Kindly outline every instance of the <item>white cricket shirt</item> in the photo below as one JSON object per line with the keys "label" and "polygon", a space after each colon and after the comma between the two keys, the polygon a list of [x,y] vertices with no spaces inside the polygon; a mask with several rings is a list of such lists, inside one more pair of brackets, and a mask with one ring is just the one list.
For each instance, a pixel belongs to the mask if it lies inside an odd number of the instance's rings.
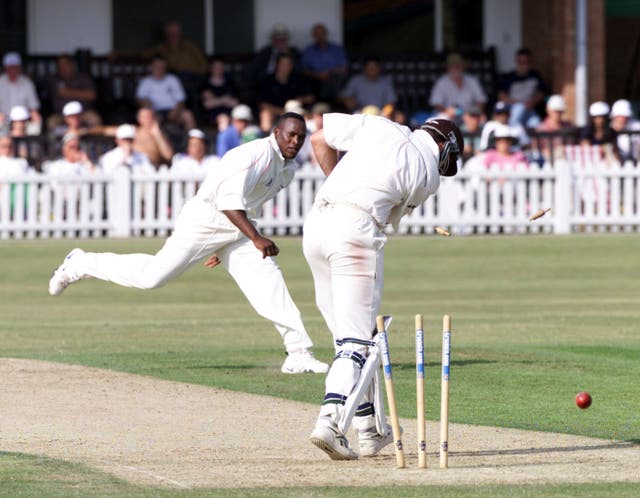
{"label": "white cricket shirt", "polygon": [[316,199],[337,204],[342,203],[356,206],[371,215],[379,226],[391,224],[396,228],[402,216],[409,213],[437,191],[440,179],[438,171],[439,147],[425,130],[411,131],[408,127],[397,124],[379,116],[330,113],[323,116],[324,137],[328,145],[340,151],[347,151],[317,193]]}
{"label": "white cricket shirt", "polygon": [[296,167],[295,161],[285,159],[276,142],[274,135],[265,138],[254,140],[230,150],[221,159],[217,166],[210,171],[196,195],[199,200],[210,203],[217,211],[230,210],[245,210],[249,218],[257,217],[260,209],[265,202],[275,197],[280,190],[287,187],[293,179]]}

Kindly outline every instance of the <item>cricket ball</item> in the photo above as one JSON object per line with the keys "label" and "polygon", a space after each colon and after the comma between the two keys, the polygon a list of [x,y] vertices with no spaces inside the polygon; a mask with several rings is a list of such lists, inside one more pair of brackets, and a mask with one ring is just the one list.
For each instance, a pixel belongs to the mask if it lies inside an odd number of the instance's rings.
{"label": "cricket ball", "polygon": [[575,400],[578,407],[582,409],[586,409],[591,405],[592,401],[592,399],[588,392],[581,392],[576,395],[576,396]]}

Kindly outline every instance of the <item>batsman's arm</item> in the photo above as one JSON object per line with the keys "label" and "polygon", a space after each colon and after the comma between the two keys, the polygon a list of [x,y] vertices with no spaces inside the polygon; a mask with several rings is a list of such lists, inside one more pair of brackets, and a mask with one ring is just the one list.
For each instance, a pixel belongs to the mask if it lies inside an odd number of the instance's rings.
{"label": "batsman's arm", "polygon": [[268,256],[275,256],[279,254],[279,249],[275,243],[269,239],[262,237],[255,227],[247,217],[245,210],[224,210],[222,211],[233,224],[246,236],[253,242],[255,246],[262,254],[264,259]]}
{"label": "batsman's arm", "polygon": [[324,134],[324,130],[320,129],[312,134],[311,139],[312,147],[316,158],[325,176],[329,176],[335,167],[338,161],[338,151],[327,144]]}

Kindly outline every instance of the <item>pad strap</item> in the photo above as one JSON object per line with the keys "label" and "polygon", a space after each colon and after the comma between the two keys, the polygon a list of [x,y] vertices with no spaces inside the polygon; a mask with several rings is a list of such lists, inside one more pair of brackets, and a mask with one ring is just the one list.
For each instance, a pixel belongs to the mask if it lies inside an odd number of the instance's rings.
{"label": "pad strap", "polygon": [[373,415],[375,412],[373,404],[371,402],[367,402],[358,406],[355,413],[355,416],[359,417],[363,417],[371,415]]}
{"label": "pad strap", "polygon": [[335,355],[334,361],[341,358],[350,359],[356,363],[361,369],[367,359],[361,354],[355,351],[349,350],[341,350]]}
{"label": "pad strap", "polygon": [[340,393],[327,393],[325,396],[322,404],[324,405],[331,404],[335,404],[344,405],[346,401],[347,397],[347,396],[339,394]]}

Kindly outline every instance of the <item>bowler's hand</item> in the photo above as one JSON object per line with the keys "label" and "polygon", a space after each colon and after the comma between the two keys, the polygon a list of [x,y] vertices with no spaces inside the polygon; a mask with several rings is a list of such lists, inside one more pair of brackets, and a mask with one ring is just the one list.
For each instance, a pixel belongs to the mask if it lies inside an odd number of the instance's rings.
{"label": "bowler's hand", "polygon": [[206,262],[205,260],[204,266],[210,268],[214,268],[220,264],[221,262],[219,258],[216,254],[214,254],[208,258]]}
{"label": "bowler's hand", "polygon": [[269,256],[277,256],[279,252],[279,249],[275,243],[271,240],[261,236],[257,236],[253,241],[255,247],[263,254],[263,259]]}

